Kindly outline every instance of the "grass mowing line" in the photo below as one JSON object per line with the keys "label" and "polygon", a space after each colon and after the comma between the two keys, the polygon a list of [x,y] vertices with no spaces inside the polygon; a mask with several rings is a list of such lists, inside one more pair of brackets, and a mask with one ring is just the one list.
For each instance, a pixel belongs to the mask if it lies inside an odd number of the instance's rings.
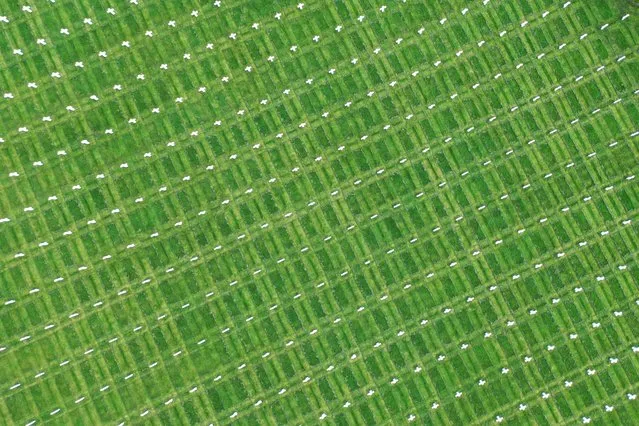
{"label": "grass mowing line", "polygon": [[585,83],[584,82],[584,84],[585,84]]}
{"label": "grass mowing line", "polygon": [[490,384],[490,379],[489,382]]}
{"label": "grass mowing line", "polygon": [[[300,80],[300,84],[298,84],[302,87],[304,87],[304,83]],[[385,87],[385,84],[380,84],[380,86]],[[131,126],[126,126],[126,128],[131,128]],[[212,126],[208,126],[212,129],[214,127]],[[89,177],[87,176],[85,176],[85,179]],[[374,58],[374,56],[371,56],[371,58]],[[344,60],[345,63],[348,60]],[[278,106],[274,104],[273,104],[273,106]],[[46,159],[49,161],[50,161],[50,159]],[[392,41],[390,44],[391,44],[392,47]],[[313,78],[316,79],[316,76]],[[361,97],[364,99],[366,98]],[[417,37],[418,39],[420,38],[418,37]],[[323,75],[325,75],[324,73]],[[326,78],[328,78],[327,76]],[[126,91],[125,93],[127,93]]]}
{"label": "grass mowing line", "polygon": [[[614,399],[610,400],[610,402],[615,404],[613,407],[619,406],[616,404],[623,404],[626,400],[630,400],[627,395],[632,391],[636,390],[632,385],[615,393],[613,396]],[[601,406],[596,407],[595,405],[591,405],[588,409],[586,413],[580,414],[575,414],[568,420],[576,423],[579,419],[584,423],[585,415],[591,416],[596,412],[606,408]],[[617,421],[621,423],[625,417],[617,416]],[[604,416],[608,414],[607,412],[601,412]]]}
{"label": "grass mowing line", "polygon": [[[551,381],[551,386],[557,387],[561,390],[561,382],[572,377],[573,386],[576,382],[577,386],[581,381],[589,380],[588,376],[576,372],[579,367],[575,367],[562,377],[552,382]],[[610,355],[616,355],[618,352],[612,352],[600,356],[585,366],[584,370],[591,368],[589,367],[606,366],[605,362]],[[514,410],[516,404],[524,402],[532,403],[535,397],[531,394],[534,392],[527,392],[521,402],[512,403],[509,408]],[[629,351],[624,351],[622,356],[618,357],[619,361],[632,360],[634,355]],[[489,418],[497,412],[495,411],[489,415],[484,416],[478,421],[488,421]],[[581,380],[577,377],[582,376]],[[539,398],[538,394],[536,398]]]}
{"label": "grass mowing line", "polygon": [[[502,410],[495,410],[489,415],[485,415],[483,421],[481,422],[476,423],[478,424],[485,424],[484,422],[488,420],[489,417]],[[418,404],[420,405],[420,409],[422,408],[426,408],[430,403],[431,402],[427,402],[427,403]],[[446,399],[446,400],[455,401],[455,399],[453,399],[452,392]],[[557,380],[552,384],[557,385],[558,385],[561,380],[563,380],[563,378]],[[411,376],[410,372],[408,371],[407,371],[403,374],[406,376]],[[627,359],[631,356],[627,355],[622,358],[623,359]],[[489,385],[491,383],[491,379],[489,377],[488,381]],[[390,378],[398,375],[392,375],[387,378]],[[519,403],[519,401],[517,402],[512,404],[513,406],[518,403]],[[441,399],[440,401],[439,399],[438,403],[442,403]],[[400,384],[402,380],[403,379],[400,379]],[[533,398],[530,395],[529,398]],[[573,369],[573,371],[571,373],[575,371]],[[404,379],[406,378],[405,376]]]}
{"label": "grass mowing line", "polygon": [[[581,195],[576,195],[573,197],[578,197],[576,196],[580,197],[584,194],[579,194]],[[496,201],[498,200],[493,200]],[[288,252],[287,255],[288,257]],[[533,221],[532,223],[534,223]]]}
{"label": "grass mowing line", "polygon": [[[590,63],[579,56],[610,58],[608,46],[621,46],[621,51],[634,36],[621,27],[608,34],[601,32],[563,58],[536,65],[523,90],[514,88],[517,80],[506,82],[504,96],[482,89],[463,99],[464,106],[441,109],[423,123],[421,128],[410,128],[408,136],[394,130],[389,140],[381,139],[339,159],[330,171],[325,164],[311,164],[299,183],[287,178],[288,173],[275,173],[286,177],[271,192],[255,197],[248,191],[232,209],[214,207],[215,218],[195,219],[204,226],[163,231],[167,234],[154,244],[143,238],[144,248],[130,252],[130,258],[92,271],[88,290],[79,279],[72,288],[54,283],[48,297],[24,303],[19,318],[40,318],[37,310],[64,312],[78,303],[109,292],[124,281],[150,273],[174,286],[148,286],[136,298],[123,298],[123,319],[104,313],[105,326],[95,314],[8,357],[2,376],[10,375],[12,370],[25,371],[52,357],[45,355],[40,344],[50,343],[56,354],[65,355],[70,347],[92,347],[83,355],[94,354],[95,340],[119,334],[122,326],[141,319],[146,328],[139,339],[126,338],[127,345],[102,352],[99,358],[80,356],[73,368],[21,393],[3,399],[2,410],[17,418],[26,418],[43,407],[111,381],[120,374],[118,365],[134,366],[136,372],[145,373],[128,386],[119,381],[108,398],[93,394],[90,403],[73,413],[94,422],[110,420],[131,412],[136,422],[147,416],[151,407],[136,414],[141,401],[148,402],[187,387],[190,382],[212,379],[211,367],[219,368],[225,361],[230,371],[228,379],[207,390],[208,395],[157,413],[162,420],[198,422],[208,417],[242,411],[242,422],[286,423],[293,419],[304,422],[304,415],[317,415],[326,409],[336,422],[373,423],[415,410],[417,415],[428,408],[417,408],[424,400],[419,392],[445,391],[476,376],[484,377],[492,364],[511,357],[515,360],[531,346],[565,338],[565,328],[588,318],[606,319],[606,334],[587,335],[582,345],[561,346],[561,355],[544,357],[539,372],[517,369],[516,383],[513,388],[503,379],[493,398],[483,403],[477,392],[471,392],[469,404],[446,404],[447,421],[471,423],[482,416],[514,404],[503,389],[531,391],[557,377],[557,371],[567,375],[584,363],[589,364],[595,356],[588,352],[607,353],[618,345],[625,347],[633,335],[633,315],[614,321],[608,310],[619,308],[615,300],[633,294],[636,282],[632,275],[615,275],[610,285],[601,288],[587,277],[594,272],[599,274],[627,258],[635,259],[639,246],[631,238],[636,213],[632,155],[636,152],[630,127],[636,114],[635,98],[617,99],[603,113],[600,108],[583,112],[603,92],[613,97],[633,86],[634,61],[528,109],[523,115],[509,115],[494,128],[483,125],[479,133],[458,136],[465,144],[438,145],[437,153],[423,149],[425,162],[402,160],[394,165],[391,179],[379,176],[393,156],[413,152],[416,142],[426,137],[440,139],[450,128],[460,128],[492,102],[495,106],[525,97],[533,86],[547,87],[553,77],[566,75],[561,69],[572,57],[578,64]],[[428,87],[420,81],[419,91],[404,84],[405,96],[386,88],[376,101],[358,104],[357,115],[340,111],[311,133],[296,131],[301,143],[294,148],[287,144],[242,159],[211,180],[200,177],[196,186],[178,185],[183,191],[159,200],[113,223],[97,227],[98,233],[83,235],[59,246],[60,251],[45,250],[27,262],[14,264],[1,275],[8,278],[11,292],[46,274],[47,263],[60,271],[113,248],[104,244],[106,240],[118,247],[124,236],[139,236],[160,226],[164,229],[170,216],[181,216],[205,200],[215,200],[204,186],[212,184],[226,195],[259,180],[260,174],[297,165],[331,145],[329,141],[367,132],[368,122],[398,120],[399,109],[409,111],[426,100]],[[258,138],[279,126],[288,127],[297,117],[310,121],[313,97],[333,103],[336,95],[315,89],[300,97],[294,92],[289,100],[259,116],[250,113],[246,120],[237,120],[213,136],[222,138],[220,147],[208,148],[200,143],[164,160],[163,166],[149,173],[146,169],[125,188],[121,179],[107,188],[115,192],[106,197],[119,205],[130,193],[148,187],[147,178],[161,183],[173,174],[188,174],[201,160],[224,152],[248,136]],[[363,384],[375,383],[389,373],[425,356],[429,365],[437,365],[425,349],[424,337],[436,341],[435,348],[460,344],[459,339],[482,339],[476,328],[504,328],[515,323],[505,320],[514,317],[521,322],[517,332],[483,344],[461,358],[454,349],[453,364],[433,369],[422,384],[412,380],[394,389],[389,384],[378,384],[382,399],[371,399],[365,408],[362,400],[355,402],[362,409],[351,418],[336,406],[342,398],[351,398]],[[515,31],[515,36],[468,60],[483,68],[481,62],[508,63],[509,52],[527,52],[527,47],[583,31],[583,25],[617,14],[609,6],[581,3],[578,10],[547,20],[547,26],[534,28],[534,32]],[[57,230],[55,220],[74,215],[75,222],[106,204],[100,190],[71,199],[71,205],[47,209],[55,218],[32,215],[17,228],[12,227],[11,245],[24,245],[42,232],[38,228]],[[102,148],[95,158],[85,156],[65,164],[58,183],[114,162],[125,153],[144,146],[144,133],[154,129],[146,125],[128,134],[129,147],[121,151]],[[183,264],[185,253],[205,247],[211,240],[225,239],[272,217],[284,224],[272,233],[262,232],[266,226],[236,238],[243,241],[224,250],[224,257],[209,251],[208,260],[193,256],[191,265],[208,269],[181,268],[176,277],[175,267],[159,271],[176,260]],[[338,49],[343,54],[378,38],[399,33],[392,25],[418,21],[406,12],[387,15],[383,24],[360,29]],[[466,306],[448,320],[434,320],[433,327],[411,337],[410,345],[397,330],[405,330],[414,318],[431,311],[447,314],[451,301],[465,306],[477,299],[463,295],[484,294],[479,306]],[[209,114],[205,111],[208,102],[191,103],[157,122],[159,134],[173,135],[171,128],[192,127]],[[419,47],[396,50],[395,55],[385,55],[375,69],[368,68],[370,78],[381,72],[386,79],[402,74],[414,58],[425,54]],[[362,174],[368,178],[371,165],[381,167],[363,187],[357,180],[347,196],[332,191],[331,196],[340,195],[317,211],[314,197],[337,183],[336,179]],[[457,40],[468,40],[468,33],[478,33],[473,25],[456,24],[438,32],[426,52],[447,52]],[[527,128],[554,126],[576,110],[578,117],[542,136],[543,144],[515,155],[510,141],[528,133]],[[598,401],[590,397],[566,402],[564,397],[547,411],[535,407],[536,418],[568,419]],[[271,93],[265,80],[241,77],[233,87],[237,89],[219,95],[228,98],[229,105],[244,103],[257,93]],[[490,21],[486,28],[503,24],[524,26],[515,20],[531,7],[497,4],[494,13],[483,12],[476,18]],[[345,313],[354,319],[354,303],[368,296],[385,294],[366,306],[372,310],[344,328],[330,327],[330,320]],[[183,312],[175,312],[178,301],[190,301],[217,281],[223,286],[213,285],[224,294],[210,305],[191,309],[190,303],[182,305]],[[382,335],[388,347],[375,353],[368,347],[365,366],[342,362],[350,349],[357,352]],[[521,280],[521,274],[509,275],[522,269],[522,265],[548,258],[546,267],[524,270],[524,285],[508,285],[499,296],[496,285],[484,289],[484,284]],[[31,137],[34,149],[12,145],[10,164],[26,162],[31,154],[50,144]],[[310,371],[315,384],[305,388],[301,382],[288,394],[294,398],[277,398],[274,384],[293,382]],[[632,379],[633,363],[623,362],[628,376],[602,382],[607,392],[599,393],[599,399],[616,389],[625,388]],[[588,196],[573,202],[580,205],[567,216],[538,217],[586,191]],[[360,74],[334,81],[344,97],[369,84],[357,83]],[[177,87],[187,87],[203,78],[202,68],[193,68],[191,74],[169,79]],[[306,33],[300,26],[278,31],[266,44],[285,48],[287,34]],[[517,192],[502,204],[491,204],[491,211],[473,205],[495,197],[512,187]],[[300,350],[285,351],[276,342],[291,334],[309,334],[299,337]],[[564,307],[552,315],[546,295],[570,294]],[[443,88],[472,77],[430,73]],[[328,277],[335,284],[328,293],[318,286],[289,300],[293,293]],[[428,236],[428,223],[446,224],[442,235],[440,226],[430,231],[438,234],[418,243],[402,241],[403,236]],[[73,137],[73,120],[55,127],[56,138]],[[277,362],[259,362],[263,348],[279,347]],[[273,394],[268,410],[255,410],[252,397]],[[214,341],[190,351],[193,335],[218,336]],[[252,274],[238,288],[223,290],[226,278]],[[286,301],[274,314],[264,316],[261,308],[265,301]],[[36,180],[24,193],[53,191],[55,186]],[[349,20],[359,5],[336,6],[334,13]],[[113,102],[107,123],[114,122],[121,114],[112,109],[118,107],[130,110],[130,102]],[[476,250],[461,261],[443,265],[467,249],[486,249],[475,263],[472,257],[483,252]],[[340,367],[351,365],[333,376],[330,368],[319,370],[337,354]],[[247,358],[258,359],[247,371],[235,373],[232,365]],[[190,46],[203,27],[191,34],[177,33],[179,45]],[[543,300],[541,320],[528,317],[526,308]],[[610,149],[618,142],[608,143],[616,135],[631,143],[624,147],[596,152],[606,142]],[[412,277],[420,284],[430,281],[416,292],[397,283]],[[523,239],[498,239],[515,235],[511,228],[531,224]],[[260,52],[260,46],[248,46],[226,60],[239,60],[248,53]],[[432,282],[432,272],[424,276],[428,265],[438,265],[447,271]],[[296,62],[302,69],[320,69],[308,55]],[[560,176],[542,174],[556,165],[571,160]],[[594,287],[602,290],[589,293],[586,301],[569,292]],[[163,370],[144,369],[146,359],[158,358]],[[79,388],[65,391],[64,383],[80,374]],[[217,333],[218,324],[232,324],[234,329],[227,337]],[[5,334],[11,339],[22,326],[6,323]],[[18,191],[27,180],[10,188],[11,198],[26,200]],[[347,232],[333,235],[343,225],[353,222],[363,224],[358,230],[349,225]],[[229,22],[241,21],[241,8],[230,10]],[[456,186],[440,191],[430,183],[441,182],[438,187],[451,186],[444,180],[449,175]],[[154,23],[156,17],[145,11],[132,15]],[[282,207],[301,206],[300,212],[292,211],[279,219]],[[323,15],[320,32],[331,32],[323,22],[332,22],[331,14]],[[77,122],[86,128],[100,109]],[[41,414],[48,422],[65,407]],[[317,339],[307,329],[325,323]],[[65,82],[60,88],[68,92],[80,81]],[[517,190],[518,183],[547,180],[548,186],[528,183]],[[292,257],[274,261],[273,253],[290,253]],[[460,174],[476,158],[490,157],[481,165],[472,165]],[[148,315],[161,309],[157,327]],[[153,93],[140,93],[142,104],[153,99]],[[409,193],[424,186],[430,197]],[[472,211],[469,217],[453,216],[459,209]],[[415,10],[432,20],[432,15],[416,6]],[[259,313],[259,325],[246,315]],[[129,28],[139,28],[134,18],[128,19]],[[133,58],[133,63],[144,63],[144,56]],[[323,143],[320,151],[313,143],[315,138]],[[177,347],[183,349],[170,355],[166,350]],[[285,82],[289,70],[278,71]],[[578,240],[593,234],[594,242]],[[77,92],[90,90],[95,80]],[[61,22],[72,20],[76,9]],[[60,50],[58,59],[71,56]],[[107,368],[114,376],[98,372]],[[15,110],[26,118],[26,109]],[[311,198],[305,209],[301,200]],[[86,374],[97,367],[98,375]],[[292,248],[308,244],[299,252]],[[599,188],[606,181],[615,185]],[[392,304],[386,303],[391,292]]]}
{"label": "grass mowing line", "polygon": [[[392,377],[404,377],[414,375],[413,367],[412,363],[408,368],[400,369],[401,372],[397,372],[387,375],[383,381],[384,383],[388,383]],[[536,349],[531,349],[531,354],[536,354],[540,351],[544,349],[545,343],[539,345]],[[254,399],[260,399],[265,400],[267,404],[271,399],[260,394],[254,396]],[[491,376],[485,376],[489,379],[501,369],[501,365],[494,368],[494,373],[491,373]],[[297,385],[293,385],[287,388],[290,391],[294,391],[296,387],[305,386],[298,383]],[[439,402],[450,400],[454,400],[452,394],[447,397]],[[474,382],[477,378],[473,378],[467,381],[469,384]],[[318,379],[318,377],[314,377],[312,382],[316,382]],[[251,404],[247,403],[247,409],[251,409]],[[369,349],[365,352],[374,352],[374,349]],[[563,378],[554,382],[555,384],[563,380]],[[626,302],[624,306],[627,305],[631,305],[631,302]],[[374,384],[379,388],[379,381]],[[569,372],[570,374],[576,370],[574,369]],[[626,359],[631,355],[625,355]],[[510,357],[509,359],[517,358],[515,357]],[[321,370],[325,370],[323,365]],[[365,356],[362,354],[361,359]],[[341,405],[341,402],[336,403]],[[391,335],[392,333],[386,333]],[[566,338],[562,336],[564,340]],[[327,363],[331,363],[329,360]],[[493,371],[493,368],[489,369]],[[323,375],[328,375],[327,373]],[[367,386],[362,386],[363,388]],[[400,382],[402,381],[400,378]],[[230,410],[226,411],[229,412]],[[486,369],[483,370],[486,371]],[[420,327],[415,327],[418,328]],[[397,340],[399,339],[394,339]],[[316,414],[318,413],[313,413]]]}
{"label": "grass mowing line", "polygon": [[[623,229],[622,227],[621,229]],[[576,239],[575,241],[577,241]],[[155,328],[154,326],[153,328]],[[545,263],[545,262],[544,261],[544,263]],[[259,358],[258,357],[258,359],[259,359]]]}
{"label": "grass mowing line", "polygon": [[[496,418],[496,416],[500,415],[506,418],[504,410],[495,410],[488,415],[485,415],[479,418],[474,420],[472,424],[485,424]],[[533,407],[530,406],[533,400],[533,396],[529,396],[528,399],[522,400],[528,402],[528,407],[526,411],[532,411]],[[429,408],[429,403],[422,403],[418,405],[418,410],[424,409],[424,411]],[[392,417],[387,424],[396,424],[392,422],[398,421],[398,418],[404,414],[400,414]],[[588,380],[587,376],[577,380],[572,381],[577,385]],[[523,402],[518,401],[507,408],[511,411],[513,411],[517,408],[515,405]],[[626,360],[630,358],[630,356],[626,355],[621,358],[621,360]],[[561,380],[556,380],[558,381],[553,382],[553,385],[558,386]],[[514,415],[518,416],[522,414],[515,411]],[[567,424],[569,419],[564,420]],[[442,413],[438,410],[437,414]],[[553,421],[559,421],[557,418]],[[596,366],[592,364],[588,366]],[[537,398],[541,398],[538,395]],[[545,404],[551,404],[550,402]],[[590,406],[590,408],[594,406]],[[619,395],[619,393],[616,394]]]}
{"label": "grass mowing line", "polygon": [[[498,200],[493,200],[496,201]],[[581,195],[580,194],[580,196],[581,196]],[[287,254],[288,256],[288,253]]]}
{"label": "grass mowing line", "polygon": [[[186,62],[183,60],[179,59],[168,62],[169,68],[173,69],[175,64],[183,64],[178,67],[178,71],[188,65],[196,64],[203,61],[207,59],[210,59],[215,55],[211,54],[195,61]],[[110,101],[116,98],[122,98],[126,94],[132,95],[134,93],[131,91],[123,91],[121,95],[111,95],[106,98],[102,98],[102,100]],[[151,77],[153,78],[147,79],[145,77],[144,83],[137,86],[136,91],[141,88],[151,84],[151,83],[156,81],[160,77],[156,76]],[[95,107],[89,109],[95,109],[99,106],[91,101],[85,100],[79,107],[80,110],[85,110],[84,106],[89,106],[93,105]],[[231,44],[237,42],[228,41],[227,37],[220,38],[220,42],[223,42]],[[308,43],[303,46],[313,46],[314,49],[320,47],[317,43]],[[231,71],[235,70],[236,71],[242,72],[243,70],[240,65],[238,68],[229,70]],[[221,87],[225,87],[218,80],[214,80],[218,83],[217,85]],[[329,40],[331,40],[337,36],[331,33]],[[116,60],[125,55],[123,54],[115,57]],[[128,49],[123,51],[130,54],[132,52]],[[208,51],[203,48],[202,52],[206,53]],[[20,133],[16,133],[12,136],[18,136]],[[275,20],[273,25],[278,25]],[[252,30],[251,33],[259,34]],[[83,71],[77,71],[78,74]],[[376,22],[376,20],[373,20],[372,23]],[[71,69],[75,71],[75,67]],[[29,97],[33,97],[36,95],[32,95]],[[171,31],[170,29],[165,31]],[[147,70],[150,72],[153,70]],[[107,88],[103,90],[108,90]],[[252,39],[247,40],[251,41]],[[346,62],[346,60],[343,61]],[[64,123],[64,121],[61,122]]]}
{"label": "grass mowing line", "polygon": [[[150,42],[158,44],[158,40],[166,38],[174,32],[186,29],[190,29],[201,23],[199,21],[214,18],[214,15],[218,15],[225,9],[212,9],[214,13],[202,15],[195,19],[189,18],[190,22],[185,27],[181,27],[177,30],[168,29],[164,27],[158,32],[154,29],[154,35]],[[37,56],[37,54],[22,55],[12,63],[1,62],[2,67],[2,71],[22,64]],[[127,55],[135,55],[139,53],[140,49],[132,48],[122,49],[119,53],[110,57],[116,60],[129,57]],[[250,35],[260,34],[250,28],[242,33],[237,33],[241,41],[251,41],[254,39]],[[138,35],[126,38],[134,47],[139,45],[135,42],[147,41],[148,37],[144,35],[141,31]],[[89,27],[93,32],[98,33],[107,26],[117,22],[113,21],[102,23],[99,21]],[[106,19],[125,19],[129,16],[134,14],[133,8],[126,12],[118,12],[113,18],[112,15],[105,16]],[[69,44],[81,35],[87,34],[86,33],[71,31],[72,35],[61,37],[61,40],[65,41]],[[213,41],[214,44],[222,43],[223,48],[228,44],[237,43],[229,39],[228,35],[224,35]],[[75,66],[67,65],[70,71],[67,75],[71,78],[82,73]],[[92,56],[89,62],[85,59],[81,62],[86,62],[90,66],[85,66],[85,70],[90,69],[97,63],[98,65],[100,60]],[[274,19],[267,24],[263,24],[261,30],[268,30],[277,25],[283,25]],[[30,91],[25,91],[26,99],[20,98],[23,100],[28,100],[36,96]],[[307,12],[311,12],[316,11],[321,8],[318,4],[313,4],[313,8],[307,8]],[[39,87],[43,89],[49,89],[54,83],[49,81],[47,84]],[[294,14],[296,19],[302,19],[302,12]],[[87,29],[86,24],[76,26],[81,29]],[[107,48],[107,46],[98,46],[96,52],[103,48]],[[71,28],[72,24],[67,22],[67,28]],[[122,47],[120,43],[113,47],[116,48]],[[175,21],[178,26],[178,20],[170,19]],[[178,59],[172,63],[179,63]],[[241,38],[248,36],[248,39]],[[1,113],[4,108],[0,108]],[[32,15],[36,19],[36,15]]]}
{"label": "grass mowing line", "polygon": [[[325,366],[321,366],[323,367],[318,367],[318,368],[320,371],[324,369]],[[261,395],[257,395],[255,398],[257,399],[260,398]],[[418,329],[422,327],[414,327],[414,328]],[[210,381],[210,377],[209,379],[205,382],[209,382]],[[294,389],[288,388],[286,389],[292,390]],[[570,291],[568,291],[568,294],[570,294]],[[223,377],[226,377],[226,375],[223,375]],[[231,372],[233,369],[234,368],[231,368]],[[627,302],[625,303],[629,303],[631,302]],[[537,353],[535,352],[537,351],[533,352],[533,353]],[[594,274],[593,277],[594,279]],[[450,345],[452,346],[453,344]],[[258,359],[259,361],[259,356]],[[393,376],[388,376],[391,377]],[[412,326],[411,328],[413,328]],[[298,346],[297,344],[296,346]],[[248,363],[247,365],[249,365]],[[143,372],[142,374],[144,374]],[[594,280],[593,279],[593,281],[594,281]],[[583,321],[582,320],[582,322],[583,322]],[[494,329],[493,328],[493,330],[494,330]],[[199,350],[199,349],[198,348],[198,350]],[[511,358],[512,358],[512,357],[511,356]],[[170,359],[170,358],[169,357],[169,359]],[[303,375],[303,374],[302,373],[302,375]],[[301,376],[300,377],[301,379]],[[224,380],[224,379],[223,378],[223,380]],[[278,387],[279,387],[279,386],[278,385]],[[158,398],[158,400],[159,400],[159,399]],[[267,400],[268,402],[268,399]],[[252,403],[251,402],[251,404],[252,404]],[[160,407],[161,407],[161,406],[160,405]],[[451,347],[451,348],[452,348],[452,347]]]}

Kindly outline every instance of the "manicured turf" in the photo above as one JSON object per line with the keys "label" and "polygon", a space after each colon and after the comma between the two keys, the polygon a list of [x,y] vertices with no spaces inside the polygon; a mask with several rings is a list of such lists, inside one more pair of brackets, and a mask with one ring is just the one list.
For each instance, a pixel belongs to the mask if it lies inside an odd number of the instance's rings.
{"label": "manicured turf", "polygon": [[0,0],[0,281],[0,425],[53,424],[407,424],[633,424],[639,416],[639,264],[639,191],[635,174],[639,168],[639,10],[627,0],[568,1],[536,0],[316,0],[302,3],[265,0],[32,0],[31,4]]}

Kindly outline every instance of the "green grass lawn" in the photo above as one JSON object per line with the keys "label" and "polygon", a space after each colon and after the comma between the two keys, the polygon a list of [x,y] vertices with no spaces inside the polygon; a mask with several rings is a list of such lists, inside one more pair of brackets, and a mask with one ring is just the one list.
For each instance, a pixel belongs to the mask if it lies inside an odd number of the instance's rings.
{"label": "green grass lawn", "polygon": [[34,0],[29,3],[0,0],[0,425],[179,424],[458,424],[633,424],[639,416],[639,229],[639,50],[638,8],[626,0],[323,0],[296,2],[261,0]]}

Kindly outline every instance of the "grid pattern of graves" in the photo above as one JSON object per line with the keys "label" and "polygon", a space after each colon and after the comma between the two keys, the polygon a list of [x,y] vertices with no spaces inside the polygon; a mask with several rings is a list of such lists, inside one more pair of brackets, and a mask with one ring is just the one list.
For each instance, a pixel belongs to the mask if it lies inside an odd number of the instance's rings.
{"label": "grid pattern of graves", "polygon": [[622,423],[639,415],[635,393],[639,379],[639,297],[638,234],[639,80],[637,9],[625,1],[473,0],[383,2],[379,0],[317,1],[71,0],[17,2],[0,0],[0,420],[0,424],[264,424],[543,423]]}

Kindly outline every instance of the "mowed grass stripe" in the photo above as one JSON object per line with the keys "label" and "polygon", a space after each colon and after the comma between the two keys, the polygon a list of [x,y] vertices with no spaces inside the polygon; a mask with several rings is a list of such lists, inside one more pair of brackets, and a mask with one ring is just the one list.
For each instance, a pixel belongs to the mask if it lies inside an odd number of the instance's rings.
{"label": "mowed grass stripe", "polygon": [[[45,276],[47,262],[75,268],[79,261],[89,266],[92,274],[71,273],[66,282],[47,285],[48,296],[6,306],[7,315],[25,311],[30,318],[59,318],[61,327],[40,342],[21,344],[31,355],[14,359],[19,368],[41,365],[46,340],[56,342],[64,354],[89,344],[95,352],[79,355],[64,374],[18,389],[5,410],[27,421],[34,407],[17,409],[18,397],[41,398],[43,388],[57,395],[37,410],[39,420],[74,419],[76,406],[85,420],[198,422],[215,418],[220,422],[316,422],[325,414],[336,423],[412,420],[411,414],[428,415],[431,400],[442,400],[446,418],[471,423],[501,412],[510,420],[517,418],[517,404],[533,399],[539,384],[520,372],[512,383],[501,382],[491,393],[509,389],[492,403],[477,402],[473,372],[499,377],[474,351],[459,365],[454,348],[467,336],[482,341],[481,329],[498,321],[505,336],[504,312],[518,321],[514,331],[528,347],[566,339],[562,329],[601,319],[609,336],[595,345],[601,355],[613,344],[624,347],[621,365],[629,367],[632,326],[615,329],[606,324],[634,319],[631,313],[614,321],[606,292],[574,307],[580,296],[569,292],[577,284],[590,290],[593,276],[629,277],[609,262],[633,260],[637,249],[631,237],[636,202],[633,117],[637,114],[631,51],[618,61],[633,33],[610,26],[565,47],[562,63],[549,56],[523,67],[549,80],[530,79],[522,91],[510,74],[474,90],[443,67],[428,75],[446,92],[461,85],[460,107],[442,100],[432,115],[424,111],[429,103],[423,80],[404,77],[394,90],[384,86],[421,55],[402,41],[364,74],[338,72],[339,92],[323,92],[318,105],[312,104],[320,86],[303,83],[282,103],[233,120],[206,143],[194,142],[161,160],[152,174],[141,168],[141,156],[111,187],[114,195],[71,193],[76,204],[60,210],[74,226],[107,208],[106,199],[128,205],[123,218],[78,228],[78,234],[62,242],[59,237],[40,256],[11,259],[12,269],[1,274],[22,288],[31,288],[24,271],[32,277]],[[109,170],[130,152],[143,151],[149,134],[177,136],[210,114],[203,102],[181,105],[166,118],[123,136],[127,149],[118,152],[100,143],[95,160],[77,156],[60,176],[79,176],[78,184],[98,164]],[[528,23],[531,47],[557,34],[575,37],[611,10],[607,5],[556,3],[558,19]],[[418,313],[430,312],[437,345],[454,363],[441,363],[426,355],[429,385],[388,384],[395,371],[409,375],[425,344],[396,335],[399,328],[413,334],[421,325],[412,323]],[[384,23],[358,28],[340,49],[343,55],[379,30],[394,38],[414,15],[392,7],[374,12]],[[576,397],[532,409],[536,418],[572,420],[587,414],[597,399]],[[293,144],[255,150],[229,167],[222,156],[263,135],[262,116]],[[276,88],[269,81],[246,74],[236,81],[242,87],[216,85],[238,106]],[[548,84],[556,78],[569,80],[566,62],[580,63],[576,51],[609,64],[560,91]],[[580,347],[560,347],[561,357],[549,357],[558,376],[543,381],[558,384],[584,366]],[[465,10],[433,35],[435,51],[447,52],[464,38]],[[103,306],[104,328],[92,314],[71,321],[67,312],[115,292],[120,287],[135,293]],[[522,106],[493,120],[482,117],[487,104],[508,105],[511,99],[526,99],[536,85],[547,100]],[[566,323],[545,323],[553,306],[546,300],[534,318],[527,311],[554,289],[565,301]],[[498,41],[506,48],[483,53],[489,68],[502,70],[504,58],[519,47],[509,33]],[[173,178],[204,166],[201,154],[217,156],[214,181],[200,173],[189,184]],[[517,15],[529,16],[528,5],[496,4],[498,21],[519,26]],[[18,225],[21,240],[38,241],[36,229],[52,225],[37,214]],[[306,56],[295,62],[297,70],[278,69],[283,81],[304,77],[304,70],[323,68]],[[497,340],[491,358],[516,365],[522,353]],[[116,363],[100,342],[116,334],[124,339],[123,363]],[[88,397],[86,407],[76,404],[63,384],[75,375]],[[197,68],[171,81],[177,94],[205,77]],[[216,382],[213,367],[226,360],[248,365]],[[314,161],[337,141],[358,137],[347,151]],[[364,315],[375,325],[363,335],[348,319]],[[173,186],[168,197],[152,197],[153,180]],[[102,263],[102,252],[120,253],[129,238],[137,249]],[[140,382],[120,381],[126,365],[139,373]],[[610,288],[613,294],[636,291],[635,280]],[[360,7],[348,2],[337,14],[354,18]],[[205,204],[218,203],[227,196],[230,205],[207,206],[208,214],[189,220]],[[326,102],[338,109],[324,120],[315,117]],[[363,96],[373,81],[379,81],[379,96],[369,99]],[[228,52],[225,62],[253,53],[249,44],[244,51]],[[272,32],[266,50],[289,42]],[[146,324],[141,334],[118,333],[133,324]],[[124,285],[152,276],[144,291]],[[439,313],[451,304],[462,310],[447,319]],[[486,282],[504,282],[502,294],[489,291]],[[484,305],[464,302],[474,293],[486,296]],[[139,207],[127,200],[148,192],[150,197]],[[394,123],[389,134],[378,126],[371,135],[371,123]],[[267,173],[280,180],[263,193]],[[346,361],[352,350],[364,352],[362,361]],[[364,390],[373,384],[380,398],[363,397]],[[358,365],[358,380],[350,378],[346,365]],[[355,100],[350,109],[338,108],[342,97]],[[282,346],[292,331],[298,338],[293,347]],[[72,129],[73,120],[59,126],[60,137]],[[538,132],[538,141],[531,145],[521,136]],[[331,50],[319,42],[308,55]],[[143,52],[127,63],[149,63]],[[202,200],[209,184],[220,193]],[[22,149],[10,157],[29,164]],[[547,259],[539,272],[531,266],[536,259]],[[434,300],[416,290],[436,289]],[[346,330],[333,322],[337,315],[348,323]],[[263,314],[274,301],[280,304],[275,313]],[[43,184],[30,184],[29,193],[38,194]],[[216,293],[207,303],[198,299],[211,290]],[[353,308],[371,298],[363,314]],[[46,313],[34,314],[42,301],[49,307]],[[451,395],[458,385],[469,399]],[[109,107],[140,108],[127,101]],[[309,132],[296,128],[298,119],[306,122]],[[478,248],[480,257],[458,254]],[[373,355],[377,339],[387,347]],[[521,237],[513,233],[518,226],[529,228]],[[300,381],[307,373],[314,377],[307,386]],[[216,338],[196,347],[196,338]],[[286,170],[303,165],[298,177]],[[609,399],[619,395],[606,384]],[[264,359],[263,349],[279,348]],[[110,112],[112,121],[128,113]],[[166,401],[186,395],[179,405]],[[297,34],[294,24],[281,33]],[[30,138],[39,150],[48,145]],[[173,217],[187,224],[172,227]],[[595,243],[576,248],[581,239]],[[321,279],[331,290],[315,287]],[[613,309],[630,310],[631,302]],[[416,156],[426,144],[434,148]],[[279,385],[291,387],[279,396]],[[485,11],[478,2],[469,9]],[[478,201],[490,206],[476,211]],[[341,227],[359,223],[346,233]],[[82,288],[87,277],[93,289]]]}

